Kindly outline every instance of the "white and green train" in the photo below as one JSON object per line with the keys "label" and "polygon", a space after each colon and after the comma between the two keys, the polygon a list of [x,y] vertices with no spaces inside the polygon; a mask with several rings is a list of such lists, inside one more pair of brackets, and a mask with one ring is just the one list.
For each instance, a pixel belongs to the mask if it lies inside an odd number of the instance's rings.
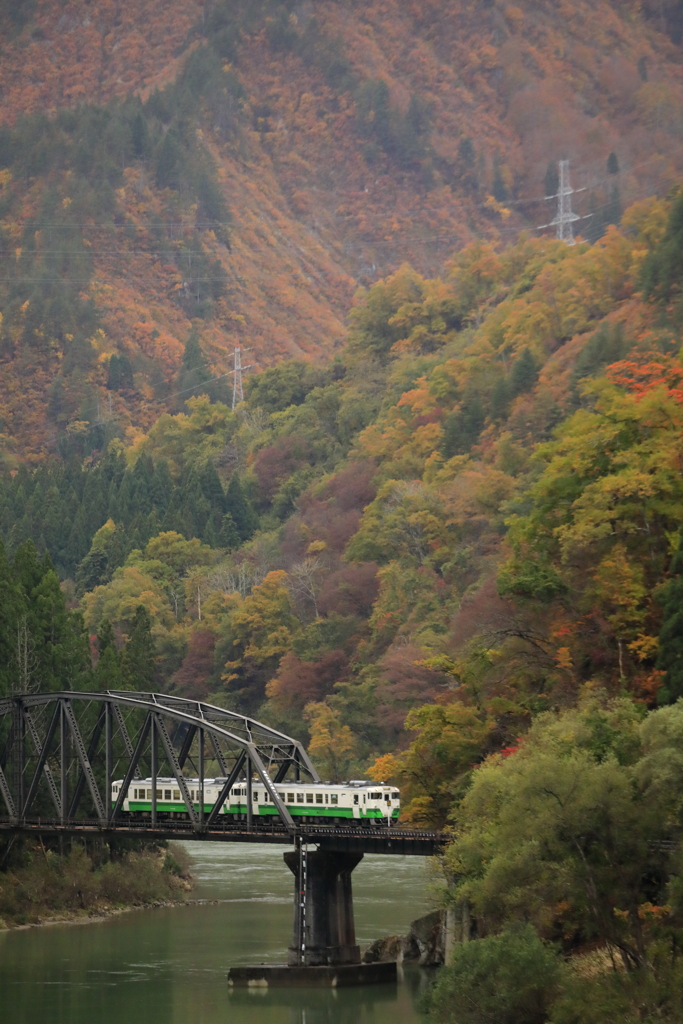
{"label": "white and green train", "polygon": [[[355,780],[341,784],[289,782],[271,784],[289,811],[294,823],[305,823],[317,818],[326,824],[343,824],[353,820],[363,823],[382,822],[387,825],[397,820],[400,812],[400,792],[396,789],[386,785]],[[176,780],[172,778],[156,778],[156,812],[159,819],[187,819],[187,810]],[[135,779],[130,785],[121,810],[137,818],[143,818],[152,814],[152,779]],[[279,813],[264,784],[255,778],[252,783],[252,820],[265,822]],[[237,821],[247,819],[247,782],[243,780],[235,783],[219,812]],[[226,778],[204,779],[203,798],[204,814],[209,815],[225,783]],[[199,811],[201,796],[199,779],[186,778],[185,782],[195,809]],[[112,805],[118,801],[123,779],[112,783]]]}

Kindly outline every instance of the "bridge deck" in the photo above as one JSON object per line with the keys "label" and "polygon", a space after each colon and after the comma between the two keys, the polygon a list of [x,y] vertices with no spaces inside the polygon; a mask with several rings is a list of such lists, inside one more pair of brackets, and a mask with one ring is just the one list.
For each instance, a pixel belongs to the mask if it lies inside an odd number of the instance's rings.
{"label": "bridge deck", "polygon": [[177,821],[157,822],[153,828],[150,822],[118,820],[115,825],[104,827],[94,820],[85,819],[62,824],[58,821],[42,819],[26,819],[19,824],[0,818],[0,832],[12,832],[29,835],[54,835],[115,838],[164,839],[292,845],[299,842],[318,846],[322,850],[345,852],[429,856],[438,855],[447,840],[443,834],[427,831],[393,828],[357,828],[346,826],[298,826],[291,832],[279,823],[254,825],[249,831],[243,822],[219,823],[208,829],[195,829],[190,822]]}

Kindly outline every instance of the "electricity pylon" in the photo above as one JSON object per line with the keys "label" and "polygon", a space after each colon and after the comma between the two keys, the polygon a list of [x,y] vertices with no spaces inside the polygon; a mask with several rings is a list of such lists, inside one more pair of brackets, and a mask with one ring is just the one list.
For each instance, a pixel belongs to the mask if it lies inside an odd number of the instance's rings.
{"label": "electricity pylon", "polygon": [[559,162],[560,180],[558,195],[558,210],[557,215],[551,223],[557,227],[557,239],[564,241],[570,245],[575,245],[573,223],[582,218],[572,211],[571,195],[575,192],[570,185],[569,161],[564,160]]}
{"label": "electricity pylon", "polygon": [[559,189],[557,195],[546,197],[550,199],[557,198],[558,202],[557,216],[548,224],[542,225],[538,229],[555,226],[557,239],[563,241],[570,246],[575,244],[573,225],[575,221],[582,219],[580,215],[573,213],[571,198],[575,191],[570,185],[569,160],[561,160],[559,164]]}
{"label": "electricity pylon", "polygon": [[246,366],[242,366],[242,351],[239,345],[234,348],[234,368],[231,372],[233,375],[232,409],[234,412],[235,406],[244,400],[243,383],[243,373],[251,368],[251,364]]}

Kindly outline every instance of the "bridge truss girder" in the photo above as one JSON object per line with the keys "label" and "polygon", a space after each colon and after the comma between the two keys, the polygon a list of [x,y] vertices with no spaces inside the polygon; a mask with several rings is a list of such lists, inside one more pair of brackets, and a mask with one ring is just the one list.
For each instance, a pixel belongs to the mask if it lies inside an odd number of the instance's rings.
{"label": "bridge truss girder", "polygon": [[[0,700],[0,817],[19,827],[35,811],[44,819],[51,816],[65,827],[77,820],[86,792],[89,798],[88,818],[97,820],[101,828],[115,827],[122,820],[123,804],[132,781],[147,772],[152,781],[151,826],[157,824],[157,778],[174,778],[194,831],[203,833],[216,823],[220,810],[235,782],[244,774],[247,781],[247,829],[252,828],[252,781],[257,778],[268,792],[280,820],[290,833],[296,831],[290,813],[274,786],[291,775],[318,783],[319,777],[300,742],[250,718],[205,703],[172,696],[122,691],[88,692],[69,691],[47,694],[21,694]],[[212,776],[225,778],[218,797],[205,815],[204,784],[207,765],[216,765]],[[184,771],[189,764],[199,780],[200,798],[192,801]],[[111,785],[116,778],[123,778],[116,802],[112,804]]]}

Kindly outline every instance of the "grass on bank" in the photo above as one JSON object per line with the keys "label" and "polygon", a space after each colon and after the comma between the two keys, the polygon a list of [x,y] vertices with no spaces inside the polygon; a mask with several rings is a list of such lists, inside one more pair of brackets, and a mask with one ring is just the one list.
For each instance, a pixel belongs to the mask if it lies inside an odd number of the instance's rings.
{"label": "grass on bank", "polygon": [[95,916],[134,906],[142,906],[182,898],[191,887],[188,856],[183,848],[175,843],[173,847],[99,843],[86,845],[74,841],[64,854],[40,841],[19,840],[0,851],[0,928],[42,923],[51,920]]}

